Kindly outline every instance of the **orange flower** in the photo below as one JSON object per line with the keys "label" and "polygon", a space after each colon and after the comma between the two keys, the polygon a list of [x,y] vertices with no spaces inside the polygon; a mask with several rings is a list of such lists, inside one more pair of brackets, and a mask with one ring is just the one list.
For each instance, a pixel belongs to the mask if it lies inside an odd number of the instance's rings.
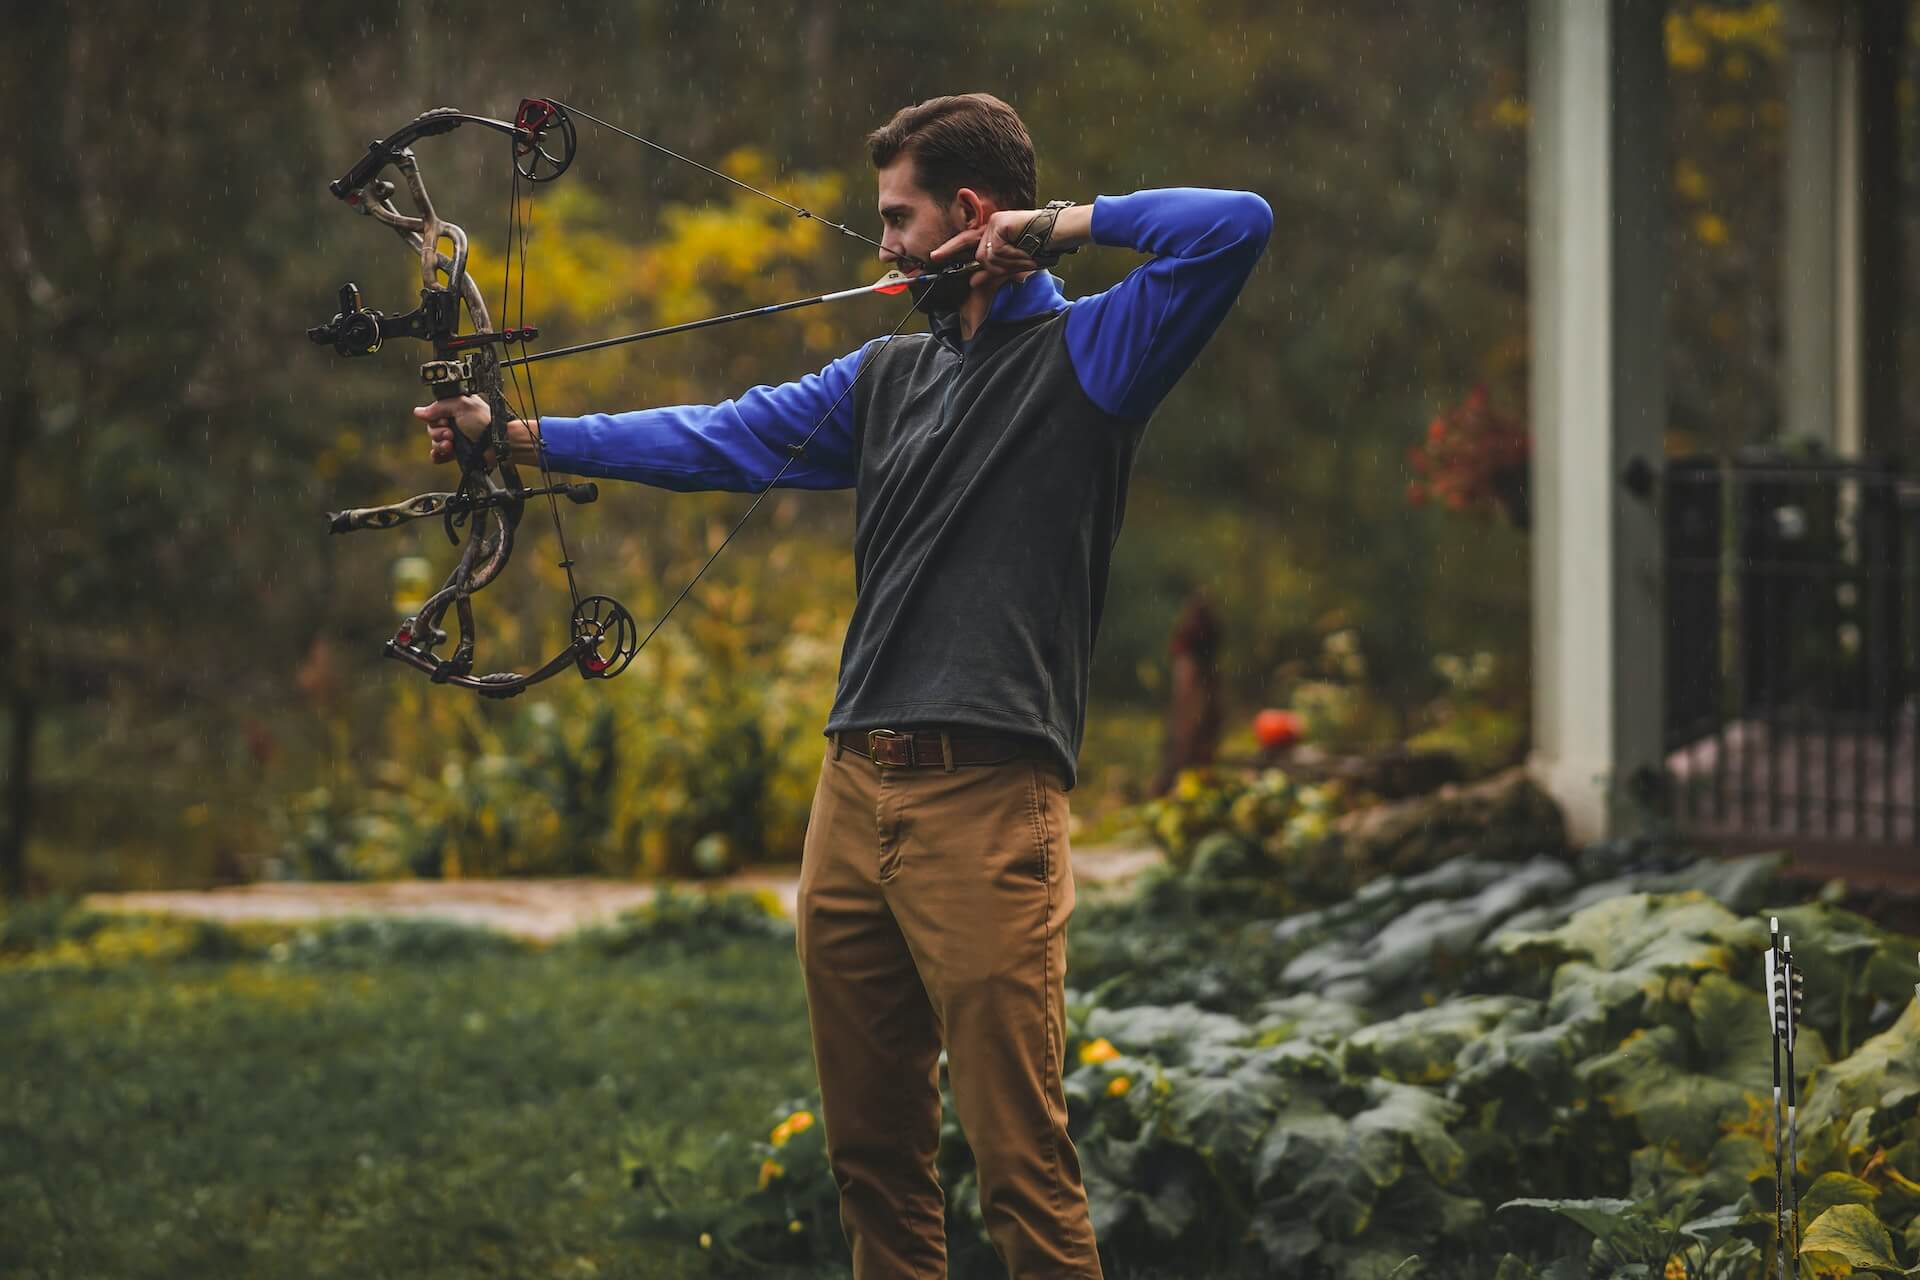
{"label": "orange flower", "polygon": [[776,1147],[784,1145],[790,1138],[811,1128],[814,1123],[814,1116],[808,1111],[800,1111],[793,1114],[776,1126],[771,1135],[771,1141]]}
{"label": "orange flower", "polygon": [[1079,1052],[1079,1060],[1084,1065],[1102,1063],[1120,1056],[1118,1051],[1106,1038],[1100,1038],[1082,1046]]}
{"label": "orange flower", "polygon": [[1115,1097],[1124,1096],[1131,1088],[1131,1079],[1125,1075],[1116,1075],[1109,1083],[1106,1091],[1108,1096]]}

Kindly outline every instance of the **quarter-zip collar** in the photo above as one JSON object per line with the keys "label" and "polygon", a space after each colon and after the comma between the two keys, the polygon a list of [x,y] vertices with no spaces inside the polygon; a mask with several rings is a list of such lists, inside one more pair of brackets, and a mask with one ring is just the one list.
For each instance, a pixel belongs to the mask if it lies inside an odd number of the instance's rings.
{"label": "quarter-zip collar", "polygon": [[931,331],[942,344],[963,354],[993,327],[1015,324],[1063,310],[1068,306],[1057,279],[1041,268],[1021,280],[1007,282],[995,294],[987,317],[970,343],[961,339],[958,311],[937,313],[931,318]]}

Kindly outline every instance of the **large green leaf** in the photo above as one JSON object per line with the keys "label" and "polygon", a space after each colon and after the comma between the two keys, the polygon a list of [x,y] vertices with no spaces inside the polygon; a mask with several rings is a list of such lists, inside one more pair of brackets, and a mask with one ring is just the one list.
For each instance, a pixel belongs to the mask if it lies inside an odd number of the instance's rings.
{"label": "large green leaf", "polygon": [[1660,896],[1637,894],[1603,901],[1578,912],[1561,928],[1544,932],[1507,931],[1496,936],[1491,945],[1502,954],[1552,956],[1564,960],[1554,975],[1555,1002],[1568,988],[1589,988],[1604,1008],[1611,1010],[1636,1002],[1658,1000],[1665,995],[1668,979],[1676,975],[1740,972],[1745,953],[1765,946],[1766,933],[1758,921],[1741,919],[1698,892]]}
{"label": "large green leaf", "polygon": [[[1443,1184],[1457,1177],[1465,1156],[1446,1128],[1460,1116],[1458,1107],[1426,1089],[1378,1079],[1366,1083],[1363,1108],[1347,1119],[1317,1099],[1298,1095],[1276,1116],[1254,1164],[1255,1189],[1273,1212],[1306,1217],[1328,1240],[1356,1240],[1375,1223],[1375,1209],[1383,1194],[1408,1176],[1410,1155],[1418,1161],[1412,1168]],[[1412,1238],[1435,1238],[1460,1211],[1447,1196],[1432,1198],[1430,1220],[1397,1222],[1394,1229],[1415,1233]]]}
{"label": "large green leaf", "polygon": [[[1770,1097],[1772,1082],[1772,1034],[1764,992],[1743,986],[1719,973],[1708,973],[1695,983],[1686,1003],[1692,1022],[1692,1062],[1697,1073],[1737,1084],[1754,1099]],[[1794,1068],[1802,1080],[1829,1061],[1830,1055],[1823,1035],[1807,1026],[1798,1039]]]}
{"label": "large green leaf", "polygon": [[[1275,1118],[1255,1162],[1255,1188],[1278,1219],[1310,1222],[1321,1235],[1334,1239],[1352,1239],[1367,1230],[1379,1188],[1396,1178],[1401,1166],[1391,1153],[1352,1150],[1347,1121],[1315,1099],[1298,1097]],[[1383,1158],[1384,1164],[1367,1165],[1364,1158]]]}
{"label": "large green leaf", "polygon": [[1170,1006],[1144,1005],[1121,1009],[1094,1008],[1086,1020],[1086,1035],[1106,1039],[1128,1052],[1150,1053],[1164,1063],[1175,1064],[1187,1061],[1199,1048],[1234,1044],[1248,1037],[1248,1025],[1228,1015],[1206,1011],[1189,1002]]}
{"label": "large green leaf", "polygon": [[[1866,1016],[1876,1001],[1895,1009],[1911,1001],[1913,993],[1913,959],[1920,940],[1885,930],[1870,919],[1825,903],[1814,902],[1771,910],[1780,921],[1782,930],[1792,940],[1795,960],[1805,974],[1806,1022],[1837,1034],[1844,1015],[1861,1036],[1867,1032]],[[1852,1007],[1843,1009],[1841,1001],[1850,999]]]}
{"label": "large green leaf", "polygon": [[[1331,930],[1333,936],[1295,957],[1281,975],[1288,987],[1370,1002],[1392,994],[1437,987],[1436,967],[1472,954],[1493,929],[1531,904],[1567,890],[1576,882],[1573,872],[1556,859],[1539,858],[1521,866],[1482,864],[1447,866],[1379,890],[1377,880],[1354,897],[1366,900],[1347,910]],[[1282,926],[1288,937],[1299,936],[1299,929]]]}
{"label": "large green leaf", "polygon": [[1798,1207],[1803,1222],[1816,1221],[1830,1209],[1845,1204],[1863,1205],[1871,1209],[1882,1194],[1877,1187],[1851,1175],[1832,1170],[1821,1175],[1800,1194]]}
{"label": "large green leaf", "polygon": [[1879,1166],[1875,1175],[1884,1182],[1885,1201],[1879,1209],[1891,1219],[1903,1218],[1913,1213],[1915,1222],[1920,1223],[1920,1126],[1909,1125],[1907,1131],[1909,1137],[1884,1149],[1878,1154]]}
{"label": "large green leaf", "polygon": [[1516,1013],[1538,1009],[1537,1002],[1514,996],[1468,996],[1451,1000],[1435,1007],[1411,1012],[1357,1031],[1346,1040],[1346,1066],[1353,1073],[1377,1073],[1406,1083],[1431,1084],[1444,1082],[1455,1073],[1457,1057],[1469,1046],[1483,1042],[1495,1028]]}
{"label": "large green leaf", "polygon": [[1755,1183],[1772,1178],[1773,1165],[1770,1141],[1764,1141],[1759,1133],[1742,1130],[1725,1133],[1715,1144],[1704,1171],[1695,1179],[1688,1179],[1683,1185],[1706,1203],[1731,1203],[1741,1200]]}
{"label": "large green leaf", "polygon": [[1799,1250],[1801,1255],[1832,1255],[1855,1269],[1904,1275],[1920,1275],[1920,1267],[1905,1268],[1894,1255],[1892,1240],[1885,1225],[1863,1204],[1843,1204],[1830,1209],[1806,1228]]}
{"label": "large green leaf", "polygon": [[1616,1198],[1551,1199],[1543,1198],[1517,1198],[1499,1205],[1500,1212],[1515,1208],[1527,1208],[1547,1211],[1572,1221],[1599,1240],[1606,1241],[1639,1229],[1640,1221],[1634,1201]]}
{"label": "large green leaf", "polygon": [[1370,1240],[1351,1246],[1331,1245],[1324,1249],[1321,1256],[1328,1269],[1328,1274],[1338,1280],[1412,1280],[1425,1272],[1419,1255],[1409,1253],[1404,1245],[1390,1241]]}
{"label": "large green leaf", "polygon": [[1349,1125],[1356,1145],[1374,1144],[1379,1150],[1404,1143],[1410,1146],[1436,1181],[1444,1185],[1456,1179],[1464,1159],[1464,1152],[1448,1131],[1448,1126],[1460,1117],[1461,1108],[1427,1089],[1378,1079],[1367,1086],[1372,1106],[1353,1117]]}
{"label": "large green leaf", "polygon": [[1344,1037],[1366,1024],[1366,1014],[1360,1007],[1345,1001],[1330,999],[1313,992],[1302,993],[1266,1001],[1260,1006],[1258,1019],[1254,1027],[1262,1044],[1273,1044],[1292,1039],[1320,1041]]}
{"label": "large green leaf", "polygon": [[1250,1226],[1251,1232],[1275,1274],[1296,1274],[1323,1246],[1325,1239],[1315,1227],[1290,1211],[1284,1211],[1263,1205],[1255,1214]]}
{"label": "large green leaf", "polygon": [[1675,1143],[1689,1158],[1705,1158],[1726,1126],[1747,1116],[1747,1091],[1742,1084],[1691,1071],[1685,1034],[1673,1026],[1664,1026],[1635,1032],[1614,1051],[1585,1063],[1580,1072],[1614,1113],[1633,1118],[1644,1140],[1659,1147]]}
{"label": "large green leaf", "polygon": [[1513,1253],[1507,1253],[1502,1256],[1494,1274],[1493,1280],[1535,1280],[1535,1270],[1523,1259]]}
{"label": "large green leaf", "polygon": [[1313,1168],[1328,1159],[1346,1143],[1347,1122],[1315,1096],[1297,1096],[1278,1113],[1263,1142],[1255,1163],[1255,1190],[1263,1195],[1277,1184],[1286,1187],[1297,1187]]}
{"label": "large green leaf", "polygon": [[1176,1240],[1192,1226],[1205,1202],[1194,1171],[1168,1148],[1155,1125],[1148,1124],[1136,1139],[1125,1140],[1105,1132],[1083,1138],[1076,1143],[1095,1234],[1104,1240],[1137,1235],[1163,1242]]}
{"label": "large green leaf", "polygon": [[1864,1138],[1879,1140],[1920,1110],[1920,1001],[1910,1001],[1897,1022],[1844,1059],[1818,1070],[1802,1100],[1799,1119],[1803,1129],[1842,1123],[1864,1108],[1872,1113]]}
{"label": "large green leaf", "polygon": [[1268,1062],[1256,1054],[1248,1054],[1219,1074],[1202,1074],[1175,1067],[1166,1069],[1163,1076],[1172,1089],[1165,1105],[1176,1135],[1185,1137],[1208,1159],[1226,1161],[1230,1169],[1243,1169],[1249,1164],[1279,1105],[1290,1096],[1285,1078],[1275,1073]]}
{"label": "large green leaf", "polygon": [[1502,1119],[1535,1127],[1542,1137],[1556,1108],[1571,1101],[1575,1065],[1595,1052],[1601,1044],[1606,1020],[1598,1005],[1581,999],[1584,988],[1571,988],[1558,997],[1559,1017],[1550,1017],[1549,1007],[1533,1001],[1515,1009],[1487,1034],[1461,1047],[1451,1093],[1459,1100],[1483,1100],[1497,1107]]}
{"label": "large green leaf", "polygon": [[1425,1246],[1437,1241],[1460,1242],[1473,1241],[1486,1224],[1487,1208],[1477,1196],[1458,1194],[1442,1189],[1428,1172],[1419,1168],[1410,1168],[1401,1179],[1383,1193],[1377,1210],[1381,1221],[1394,1224],[1399,1232]]}

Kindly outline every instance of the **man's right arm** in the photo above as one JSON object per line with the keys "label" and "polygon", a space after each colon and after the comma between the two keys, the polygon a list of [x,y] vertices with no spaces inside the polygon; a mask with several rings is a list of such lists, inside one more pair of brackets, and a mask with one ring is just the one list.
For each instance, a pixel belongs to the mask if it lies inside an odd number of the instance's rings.
{"label": "man's right arm", "polygon": [[548,466],[561,473],[629,480],[678,491],[719,490],[749,492],[763,490],[818,424],[818,432],[781,479],[782,487],[824,489],[852,487],[857,473],[854,439],[854,407],[850,389],[872,344],[868,344],[814,373],[779,386],[758,386],[733,399],[712,405],[685,405],[576,417],[541,416],[540,433]]}

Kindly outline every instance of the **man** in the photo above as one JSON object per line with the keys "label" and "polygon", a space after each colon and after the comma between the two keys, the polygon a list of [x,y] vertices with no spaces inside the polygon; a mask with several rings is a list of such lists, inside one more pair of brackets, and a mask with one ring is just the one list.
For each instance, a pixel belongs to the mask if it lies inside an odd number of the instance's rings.
{"label": "man", "polygon": [[[977,1162],[982,1213],[993,1244],[1014,1277],[1098,1277],[1101,1271],[1063,1096],[1065,930],[1075,902],[1066,831],[1094,643],[1132,462],[1149,416],[1223,320],[1271,232],[1270,209],[1254,194],[1181,189],[1038,207],[1033,144],[1015,111],[993,96],[972,93],[909,106],[870,136],[886,259],[907,263],[978,261],[953,299],[928,299],[932,331],[870,342],[815,374],[722,403],[562,418],[509,426],[516,455],[543,447],[554,471],[635,480],[675,490],[760,490],[820,423],[783,485],[856,489],[856,597],[802,860],[797,927],[829,1151],[856,1278],[944,1276],[943,1198],[935,1168],[940,1116],[937,1061],[944,1045],[953,1101]],[[1157,255],[1114,288],[1069,302],[1042,264],[1092,243]],[[451,456],[447,404],[422,407],[438,460]],[[485,405],[468,397],[452,415],[471,433],[486,425]]]}

